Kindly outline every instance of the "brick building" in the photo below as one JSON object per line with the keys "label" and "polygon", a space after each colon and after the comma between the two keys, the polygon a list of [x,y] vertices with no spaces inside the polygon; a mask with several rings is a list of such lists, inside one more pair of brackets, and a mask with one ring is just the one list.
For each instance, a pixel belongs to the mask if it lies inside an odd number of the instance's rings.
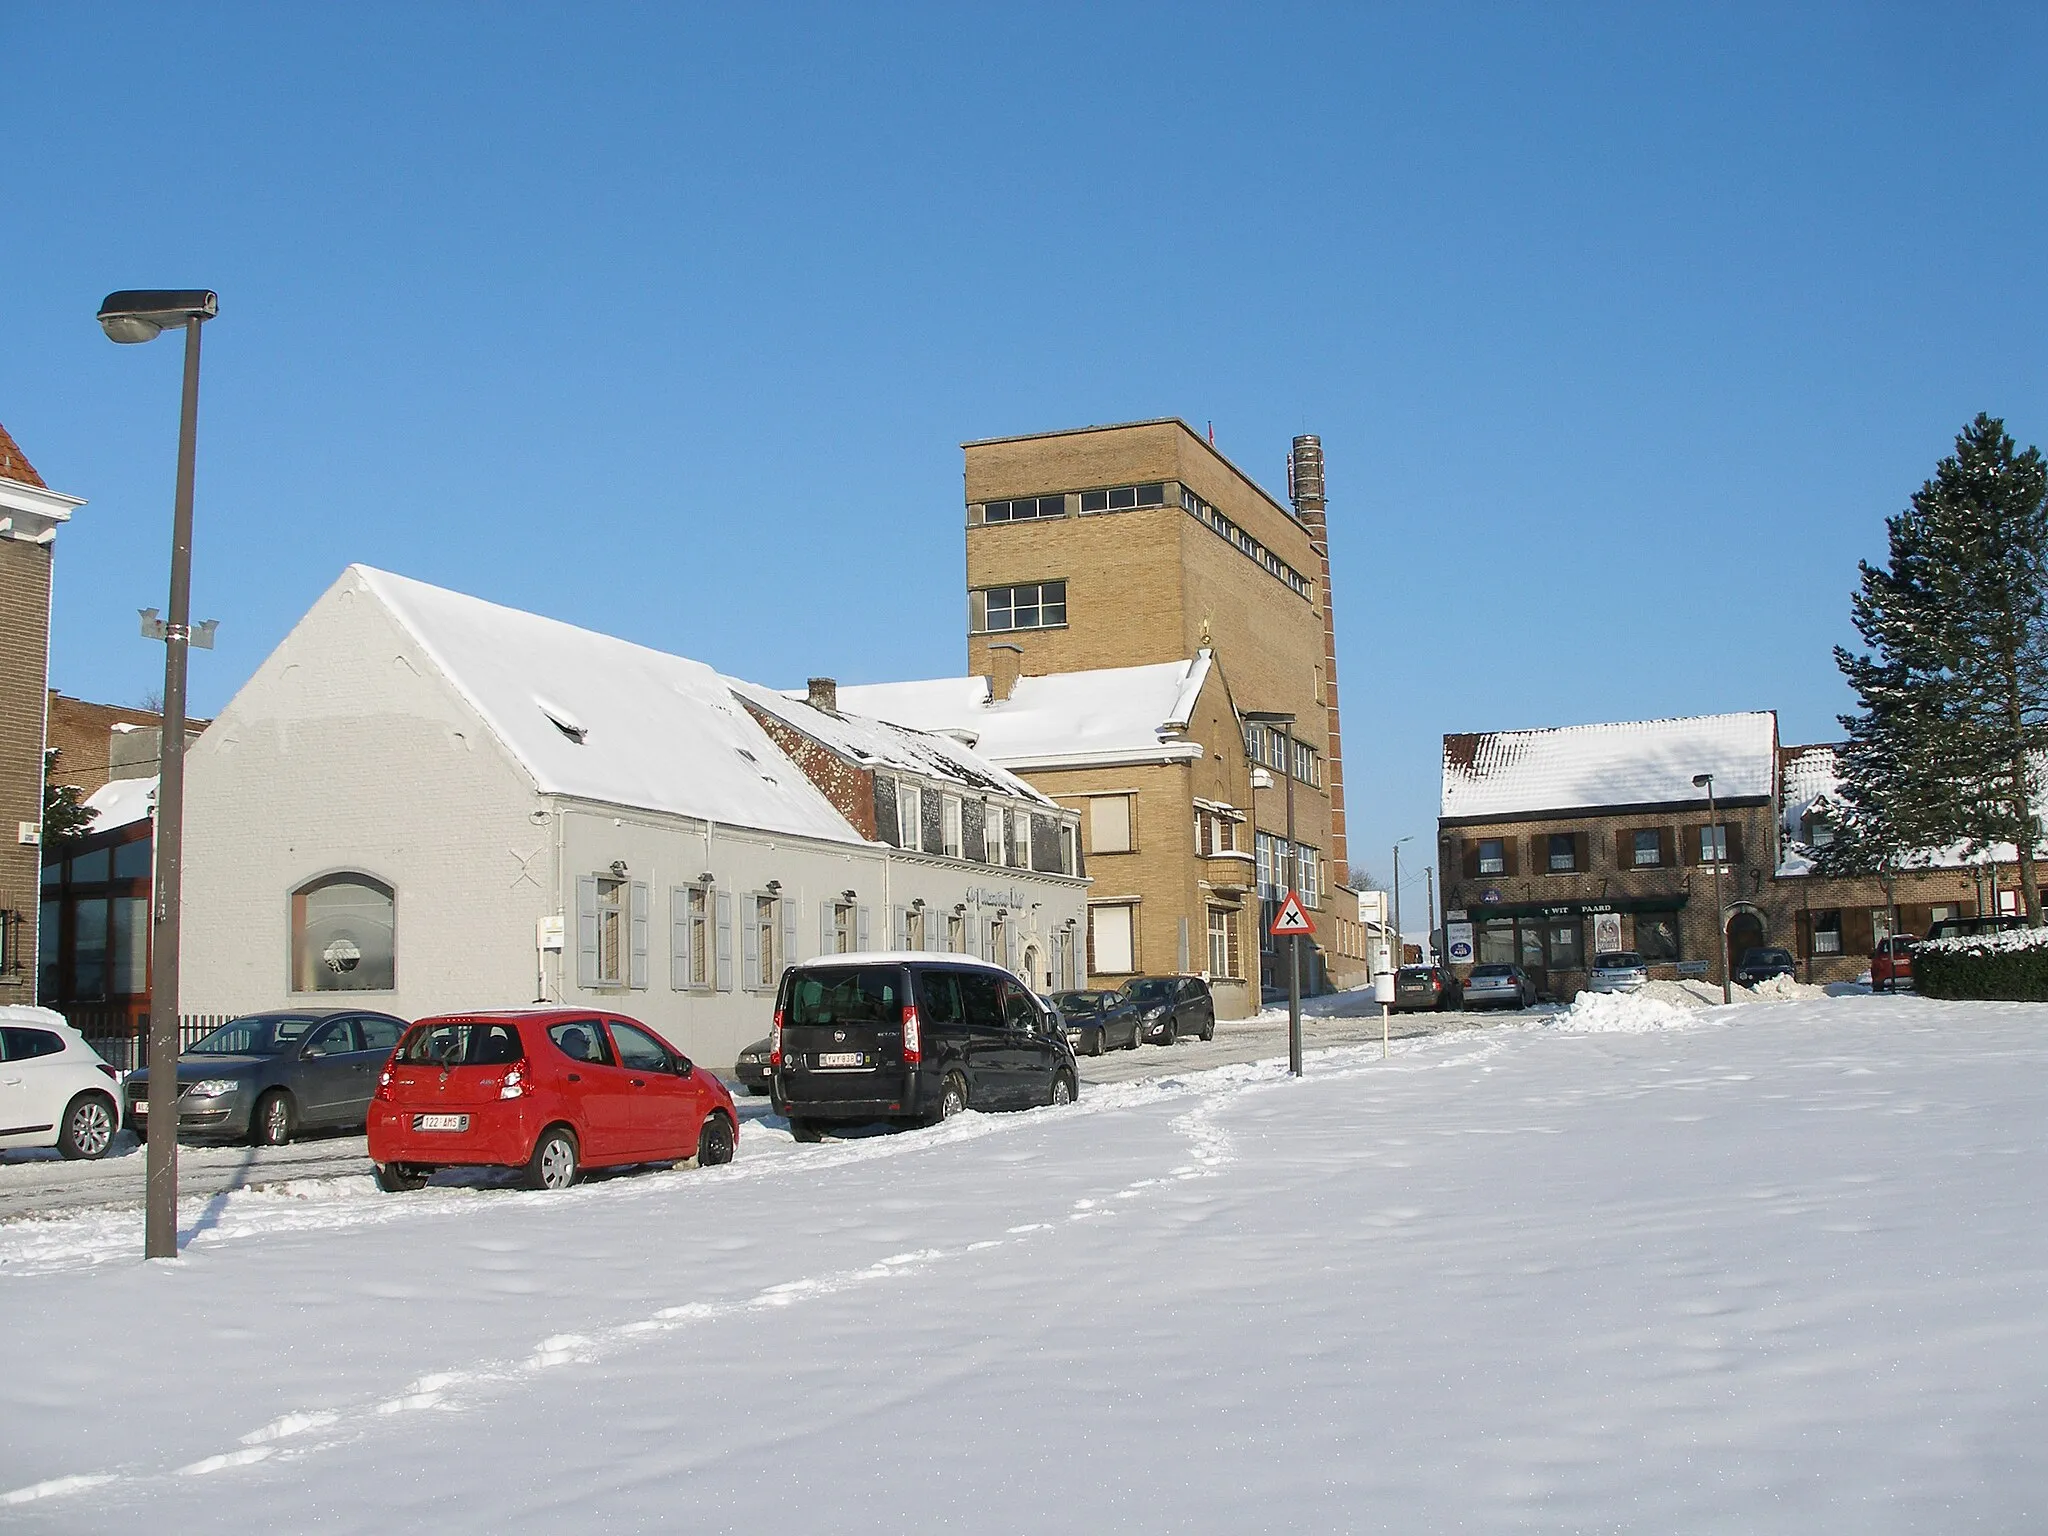
{"label": "brick building", "polygon": [[[1751,947],[1780,947],[1793,951],[1802,981],[1847,981],[1864,974],[1876,939],[1892,930],[1892,895],[1897,899],[1897,932],[1920,933],[1941,917],[1973,915],[1996,899],[1997,865],[1987,859],[1981,870],[1957,850],[1928,853],[1887,892],[1879,882],[1815,875],[1812,853],[1826,838],[1835,789],[1832,746],[1781,748],[1773,712],[1445,736],[1439,835],[1447,945],[1460,964],[1504,962],[1521,964],[1546,992],[1567,999],[1584,985],[1593,954],[1616,949],[1641,953],[1656,977],[1713,976],[1722,939],[1735,962]],[[1712,775],[1713,801],[1695,782],[1701,774]],[[1724,921],[1717,921],[1714,902],[1717,872]]]}
{"label": "brick building", "polygon": [[37,945],[49,634],[55,538],[59,527],[83,501],[51,491],[4,427],[0,427],[0,1002],[33,1002]]}
{"label": "brick building", "polygon": [[[1013,670],[1029,678],[1168,664],[1185,667],[1204,654],[1226,673],[1237,710],[1293,714],[1294,760],[1288,763],[1279,731],[1243,727],[1241,752],[1254,764],[1244,833],[1261,874],[1253,886],[1263,897],[1251,928],[1264,949],[1242,965],[1252,1003],[1277,964],[1266,930],[1286,876],[1284,777],[1292,774],[1304,896],[1318,910],[1347,878],[1343,769],[1321,447],[1314,438],[1297,439],[1290,460],[1292,505],[1282,505],[1182,421],[1169,419],[968,442],[965,453],[968,670],[989,678]],[[1203,851],[1199,795],[1190,782],[1171,816],[1176,856],[1141,869],[1145,968],[1162,970],[1181,950],[1153,940],[1154,914],[1200,933],[1209,920],[1201,892],[1214,855]],[[1345,983],[1363,978],[1363,960],[1331,945],[1315,952],[1313,984],[1325,969]],[[1019,770],[1055,796],[1077,792],[1033,770]],[[1189,962],[1200,969],[1198,940]]]}

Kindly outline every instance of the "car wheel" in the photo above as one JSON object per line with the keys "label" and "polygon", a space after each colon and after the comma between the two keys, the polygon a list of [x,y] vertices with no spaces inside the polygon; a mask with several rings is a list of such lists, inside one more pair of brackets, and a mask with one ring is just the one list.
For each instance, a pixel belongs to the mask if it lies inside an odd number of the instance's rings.
{"label": "car wheel", "polygon": [[964,1111],[969,1106],[969,1095],[966,1081],[956,1073],[949,1074],[945,1080],[937,1113],[937,1119],[942,1122]]}
{"label": "car wheel", "polygon": [[1094,1036],[1093,1047],[1089,1054],[1098,1057],[1104,1054],[1106,1049],[1106,1028],[1098,1028]]}
{"label": "car wheel", "polygon": [[1056,1107],[1071,1104],[1075,1098],[1074,1086],[1068,1075],[1063,1071],[1055,1074],[1050,1094],[1049,1105]]}
{"label": "car wheel", "polygon": [[532,1189],[557,1191],[569,1189],[578,1177],[578,1153],[576,1140],[572,1132],[564,1126],[555,1126],[548,1129],[540,1136],[526,1165],[525,1182]]}
{"label": "car wheel", "polygon": [[788,1121],[788,1127],[793,1139],[797,1142],[808,1144],[817,1143],[822,1140],[822,1130],[811,1122],[792,1117]]}
{"label": "car wheel", "polygon": [[1143,1028],[1142,1023],[1134,1022],[1132,1029],[1132,1036],[1126,1049],[1134,1051],[1138,1050],[1143,1042]]}
{"label": "car wheel", "polygon": [[72,1160],[96,1160],[106,1153],[117,1127],[117,1114],[111,1102],[99,1093],[85,1092],[75,1097],[66,1108],[56,1146],[63,1157]]}
{"label": "car wheel", "polygon": [[398,1193],[418,1190],[427,1183],[428,1176],[425,1171],[412,1165],[399,1163],[378,1164],[374,1172],[379,1189],[388,1193]]}
{"label": "car wheel", "polygon": [[1164,1046],[1171,1047],[1178,1043],[1178,1023],[1177,1018],[1171,1018],[1162,1027],[1160,1043]]}
{"label": "car wheel", "polygon": [[723,1114],[715,1112],[706,1118],[701,1130],[697,1153],[697,1162],[700,1169],[730,1163],[734,1155],[735,1139],[732,1125]]}
{"label": "car wheel", "polygon": [[251,1118],[250,1141],[255,1146],[280,1146],[289,1142],[296,1125],[295,1111],[290,1095],[282,1089],[273,1089],[259,1099]]}
{"label": "car wheel", "polygon": [[1213,1041],[1215,1030],[1215,1023],[1213,1014],[1206,1017],[1200,1037],[1203,1042]]}

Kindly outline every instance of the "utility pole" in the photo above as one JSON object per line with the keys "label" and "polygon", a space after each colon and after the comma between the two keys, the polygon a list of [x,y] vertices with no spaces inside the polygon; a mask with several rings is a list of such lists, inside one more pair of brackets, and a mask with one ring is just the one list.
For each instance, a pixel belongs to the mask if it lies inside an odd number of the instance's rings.
{"label": "utility pole", "polygon": [[1436,904],[1433,866],[1425,866],[1426,894],[1426,904],[1432,926],[1431,933],[1431,946],[1433,953],[1433,962],[1439,964],[1443,963],[1443,957],[1435,942],[1435,935],[1441,932],[1442,927]]}
{"label": "utility pole", "polygon": [[1723,901],[1721,872],[1726,852],[1726,836],[1718,821],[1712,773],[1694,775],[1694,787],[1705,787],[1708,796],[1710,821],[1707,835],[1711,842],[1717,953],[1724,1005],[1732,1003],[1732,995],[1727,938],[1726,911]]}

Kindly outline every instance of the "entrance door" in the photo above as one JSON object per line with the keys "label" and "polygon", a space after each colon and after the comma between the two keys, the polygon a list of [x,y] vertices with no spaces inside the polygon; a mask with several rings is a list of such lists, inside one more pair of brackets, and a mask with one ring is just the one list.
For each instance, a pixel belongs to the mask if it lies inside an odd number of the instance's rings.
{"label": "entrance door", "polygon": [[1524,919],[1517,922],[1520,958],[1518,962],[1540,994],[1548,991],[1548,977],[1543,936],[1543,923],[1534,919]]}
{"label": "entrance door", "polygon": [[1738,911],[1730,916],[1727,926],[1728,962],[1730,972],[1741,963],[1748,949],[1763,947],[1767,942],[1763,922],[1754,912]]}

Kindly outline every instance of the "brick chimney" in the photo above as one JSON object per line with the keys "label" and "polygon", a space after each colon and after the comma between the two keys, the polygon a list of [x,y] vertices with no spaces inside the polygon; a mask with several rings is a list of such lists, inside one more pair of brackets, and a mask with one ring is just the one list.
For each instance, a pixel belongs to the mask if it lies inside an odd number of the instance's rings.
{"label": "brick chimney", "polygon": [[990,680],[990,701],[995,703],[1008,702],[1022,671],[1023,653],[1022,647],[1012,642],[998,641],[989,645],[991,663]]}
{"label": "brick chimney", "polygon": [[811,677],[807,683],[807,702],[813,708],[836,715],[838,711],[836,679],[828,677]]}

